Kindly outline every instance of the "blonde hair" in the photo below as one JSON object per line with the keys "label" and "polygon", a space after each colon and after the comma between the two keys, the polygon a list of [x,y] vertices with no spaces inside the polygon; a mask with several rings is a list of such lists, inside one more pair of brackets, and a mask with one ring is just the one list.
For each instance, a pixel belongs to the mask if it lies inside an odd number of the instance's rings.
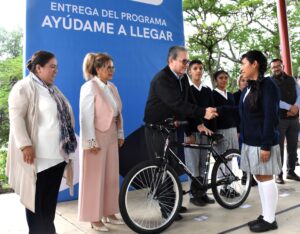
{"label": "blonde hair", "polygon": [[240,82],[243,77],[243,75],[241,73],[237,79],[237,86],[239,87],[240,86]]}
{"label": "blonde hair", "polygon": [[113,61],[112,57],[109,55],[105,53],[88,53],[85,57],[83,63],[83,74],[85,79],[88,80],[95,76],[97,76],[97,68],[101,68],[105,66],[109,61]]}
{"label": "blonde hair", "polygon": [[85,80],[90,80],[94,75],[93,68],[96,55],[96,53],[87,53],[84,58],[83,61],[82,68],[83,72],[83,76]]}

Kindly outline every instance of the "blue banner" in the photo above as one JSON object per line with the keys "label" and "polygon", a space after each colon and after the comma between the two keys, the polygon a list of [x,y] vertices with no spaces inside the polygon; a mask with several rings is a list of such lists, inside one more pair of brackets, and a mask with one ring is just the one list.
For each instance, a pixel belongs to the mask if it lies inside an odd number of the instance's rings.
{"label": "blue banner", "polygon": [[[140,128],[143,123],[143,117],[150,81],[157,72],[166,65],[168,47],[175,45],[184,45],[183,25],[182,0],[66,0],[62,1],[36,0],[27,0],[26,15],[25,60],[26,62],[36,50],[45,50],[53,52],[57,56],[59,70],[55,83],[62,91],[70,101],[73,108],[76,120],[76,132],[79,136],[79,98],[80,88],[84,81],[82,73],[82,61],[87,52],[107,52],[113,57],[116,71],[112,81],[118,88],[123,104],[124,128],[126,137],[124,148],[120,153],[120,165],[125,171],[133,165],[126,166],[133,156],[127,154],[134,154],[135,162],[141,161],[143,157],[138,158],[141,150],[145,150],[142,143],[136,143],[144,140]],[[77,158],[75,176],[75,180],[78,184],[78,160]],[[61,191],[60,200],[68,199],[65,191]],[[66,186],[62,185],[61,190],[65,190]]]}

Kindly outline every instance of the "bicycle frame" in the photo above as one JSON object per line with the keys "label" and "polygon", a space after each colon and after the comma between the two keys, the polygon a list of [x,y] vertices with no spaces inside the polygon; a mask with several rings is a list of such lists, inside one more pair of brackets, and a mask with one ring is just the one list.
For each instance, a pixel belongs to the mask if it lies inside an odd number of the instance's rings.
{"label": "bicycle frame", "polygon": [[[191,144],[183,142],[173,141],[170,138],[172,130],[165,128],[167,127],[163,127],[159,130],[163,133],[163,132],[167,134],[165,141],[164,149],[162,157],[158,157],[163,160],[163,163],[165,168],[169,161],[169,156],[170,156],[176,159],[177,162],[180,166],[183,169],[190,179],[195,180],[196,180],[203,189],[209,189],[213,186],[212,185],[211,183],[207,183],[208,171],[210,159],[211,155],[216,160],[219,158],[224,164],[229,172],[233,174],[232,170],[231,169],[227,164],[225,159],[219,154],[217,152],[214,148],[213,143],[214,145],[214,140],[211,138],[209,138],[209,142],[206,144],[201,144],[195,143]],[[208,150],[208,153],[206,163],[205,176],[203,177],[203,181],[201,181],[196,177],[194,177],[189,169],[184,163],[172,149],[172,146],[178,147],[189,148],[200,149],[204,149]],[[218,184],[219,185],[223,184],[221,180]],[[168,156],[166,152],[171,152]],[[191,191],[187,191],[186,193],[190,192]]]}

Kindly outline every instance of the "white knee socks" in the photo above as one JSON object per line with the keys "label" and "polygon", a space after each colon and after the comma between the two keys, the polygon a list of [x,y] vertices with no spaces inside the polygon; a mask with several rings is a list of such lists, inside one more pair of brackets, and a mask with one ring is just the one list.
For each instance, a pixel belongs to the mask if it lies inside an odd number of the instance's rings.
{"label": "white knee socks", "polygon": [[264,204],[263,206],[264,202],[264,196],[262,188],[261,182],[256,179],[255,176],[253,178],[256,180],[258,187],[259,194],[261,203],[261,208],[262,212],[261,210],[261,214],[263,217],[265,212],[264,209]]}
{"label": "white knee socks", "polygon": [[262,215],[264,216],[264,220],[272,224],[275,220],[275,214],[277,206],[278,196],[278,191],[277,186],[274,180],[273,179],[268,181],[263,182],[259,182],[258,185],[259,192],[262,206]]}

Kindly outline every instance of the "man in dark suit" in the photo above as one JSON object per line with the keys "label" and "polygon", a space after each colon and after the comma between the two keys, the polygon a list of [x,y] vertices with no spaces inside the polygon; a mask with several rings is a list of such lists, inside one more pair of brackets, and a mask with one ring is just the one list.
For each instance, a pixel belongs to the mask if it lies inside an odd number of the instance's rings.
{"label": "man in dark suit", "polygon": [[[204,126],[202,118],[211,119],[217,116],[216,109],[211,107],[207,108],[201,108],[194,104],[188,103],[188,93],[189,85],[185,82],[181,82],[181,78],[185,73],[189,63],[187,49],[180,46],[174,46],[169,49],[167,61],[169,64],[156,74],[151,83],[148,98],[145,109],[144,118],[144,122],[147,124],[156,124],[163,123],[166,118],[174,118],[177,120],[193,119],[197,126],[197,130],[211,135],[211,131]],[[145,127],[145,134],[148,153],[151,159],[163,154],[164,142],[163,137],[159,131]],[[175,220],[181,220],[183,216],[178,215]],[[182,213],[186,211],[185,206],[180,209]],[[176,165],[172,165],[176,170]]]}

